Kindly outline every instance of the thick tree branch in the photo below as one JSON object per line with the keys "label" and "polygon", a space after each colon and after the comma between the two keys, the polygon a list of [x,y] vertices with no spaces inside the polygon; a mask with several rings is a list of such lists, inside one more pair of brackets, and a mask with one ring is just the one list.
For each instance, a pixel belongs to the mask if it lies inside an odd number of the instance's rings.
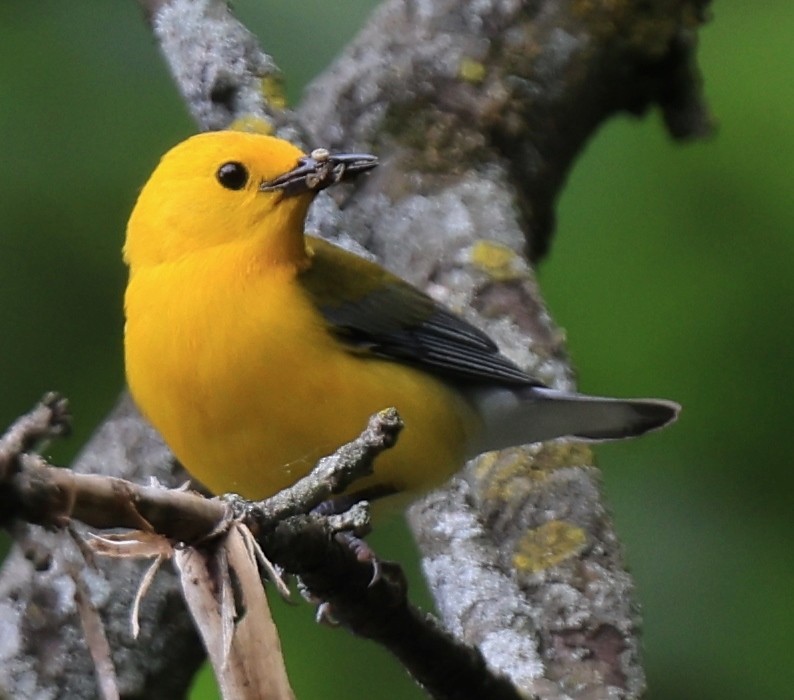
{"label": "thick tree branch", "polygon": [[[559,333],[551,321],[522,250],[537,259],[546,251],[553,227],[553,208],[574,158],[603,121],[619,112],[638,114],[658,104],[675,137],[699,136],[708,128],[694,56],[695,36],[706,2],[593,3],[573,2],[392,2],[386,2],[336,63],[310,88],[299,114],[317,144],[376,151],[384,163],[345,206],[341,227],[398,272],[485,328],[516,361],[560,389],[574,384]],[[639,656],[638,619],[616,532],[601,499],[598,472],[589,449],[561,443],[509,451],[477,460],[446,490],[411,509],[410,521],[422,551],[424,569],[446,626],[458,637],[477,643],[488,660],[519,687],[545,697],[640,697],[645,685]]]}
{"label": "thick tree branch", "polygon": [[[310,134],[307,145],[375,150],[384,165],[360,187],[319,199],[312,220],[323,235],[349,234],[391,267],[488,330],[514,359],[557,387],[572,387],[572,372],[522,251],[537,260],[549,246],[554,205],[574,158],[602,122],[619,111],[639,114],[656,103],[675,137],[699,136],[710,122],[701,97],[693,48],[706,0],[656,0],[641,3],[493,0],[473,4],[441,0],[387,0],[340,60],[310,90],[296,117],[282,111],[273,96],[273,67],[219,0],[164,0],[147,3],[154,32],[201,128],[217,128],[254,113],[284,136]],[[424,553],[424,566],[446,626],[457,637],[476,643],[491,667],[508,674],[518,688],[544,697],[637,698],[644,689],[630,579],[623,569],[619,543],[599,495],[597,474],[588,450],[561,444],[511,451],[473,463],[442,495],[435,495],[412,510],[411,522]],[[69,697],[92,697],[90,664],[76,633],[68,576],[68,553],[42,554],[36,537],[22,536],[0,579],[7,625],[0,686],[8,692],[24,679],[40,690],[60,686]],[[139,572],[115,562],[104,568],[95,594],[106,619],[122,686],[130,697],[177,697],[195,665],[197,642],[166,576],[159,579],[160,597],[148,596],[142,643],[131,645],[126,635],[127,611]],[[155,473],[162,481],[182,480],[164,447],[125,399],[75,463],[78,473],[110,473],[140,481]],[[36,617],[42,600],[60,601],[56,614]],[[54,639],[48,665],[32,641]]]}
{"label": "thick tree branch", "polygon": [[[479,180],[503,184],[485,169],[490,164],[508,169],[507,193],[521,209],[520,224],[533,260],[546,253],[554,227],[554,206],[574,159],[603,121],[622,111],[638,115],[658,104],[672,135],[680,139],[703,135],[710,129],[710,117],[701,95],[700,75],[695,60],[696,33],[709,0],[657,0],[639,3],[625,3],[492,0],[475,4],[444,0],[408,2],[388,0],[335,64],[310,88],[298,114],[317,142],[331,148],[357,147],[392,156],[391,167],[398,177],[381,172],[378,187],[386,180],[403,198],[441,186],[476,168]],[[371,243],[386,256],[389,240],[380,230]],[[405,190],[401,185],[419,172],[422,183]],[[363,198],[360,205],[369,209],[370,202]]]}

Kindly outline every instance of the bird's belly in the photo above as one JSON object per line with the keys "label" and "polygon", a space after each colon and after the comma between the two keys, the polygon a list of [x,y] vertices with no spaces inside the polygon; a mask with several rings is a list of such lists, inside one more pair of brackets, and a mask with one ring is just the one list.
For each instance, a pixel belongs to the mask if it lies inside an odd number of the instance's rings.
{"label": "bird's belly", "polygon": [[197,319],[194,328],[184,314],[169,334],[147,335],[128,324],[126,342],[137,351],[127,354],[127,371],[131,390],[141,408],[191,474],[215,493],[235,491],[248,498],[264,498],[291,484],[313,467],[317,460],[358,435],[374,412],[395,405],[406,425],[396,447],[383,454],[375,464],[375,475],[354,484],[355,490],[376,484],[411,491],[434,487],[462,464],[466,438],[477,421],[465,400],[437,379],[402,364],[352,354],[327,333],[318,314],[272,295],[268,307],[245,314],[219,316],[208,332]]}

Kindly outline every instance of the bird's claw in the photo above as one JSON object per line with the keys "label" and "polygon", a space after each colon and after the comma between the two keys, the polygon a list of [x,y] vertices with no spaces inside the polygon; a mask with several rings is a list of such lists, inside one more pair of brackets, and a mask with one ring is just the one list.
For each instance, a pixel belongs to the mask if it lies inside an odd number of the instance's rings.
{"label": "bird's claw", "polygon": [[361,538],[350,532],[345,531],[336,533],[335,537],[337,541],[350,549],[355,554],[357,561],[364,563],[369,563],[372,567],[372,576],[367,587],[372,587],[381,580],[382,572],[381,562],[370,546]]}

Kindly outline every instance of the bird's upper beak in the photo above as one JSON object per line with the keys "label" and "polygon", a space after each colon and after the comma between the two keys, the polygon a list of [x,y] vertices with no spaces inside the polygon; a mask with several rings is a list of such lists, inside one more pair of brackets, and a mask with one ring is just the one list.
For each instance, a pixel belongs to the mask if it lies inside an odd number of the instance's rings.
{"label": "bird's upper beak", "polygon": [[376,156],[365,154],[332,154],[327,149],[314,149],[309,155],[300,158],[295,168],[271,180],[262,182],[259,187],[259,191],[268,192],[280,191],[285,196],[293,196],[311,192],[317,192],[339,182],[349,179],[378,165]]}

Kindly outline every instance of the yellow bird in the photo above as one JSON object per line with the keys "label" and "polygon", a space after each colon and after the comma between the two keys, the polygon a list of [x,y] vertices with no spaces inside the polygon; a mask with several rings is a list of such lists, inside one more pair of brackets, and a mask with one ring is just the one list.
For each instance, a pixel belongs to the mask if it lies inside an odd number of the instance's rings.
{"label": "yellow bird", "polygon": [[266,498],[307,473],[320,458],[360,433],[371,413],[395,405],[406,424],[397,446],[380,457],[373,476],[355,486],[383,493],[424,490],[440,483],[471,457],[483,451],[564,436],[601,440],[635,436],[673,421],[680,407],[668,401],[610,399],[553,391],[531,378],[503,355],[485,334],[379,266],[303,232],[306,214],[317,191],[377,166],[371,155],[331,154],[320,148],[307,156],[288,142],[267,136],[229,131],[196,135],[168,151],[141,192],[128,224],[124,255],[130,271],[125,298],[125,348],[127,380],[136,402],[189,472],[215,493],[236,492],[248,498]]}

